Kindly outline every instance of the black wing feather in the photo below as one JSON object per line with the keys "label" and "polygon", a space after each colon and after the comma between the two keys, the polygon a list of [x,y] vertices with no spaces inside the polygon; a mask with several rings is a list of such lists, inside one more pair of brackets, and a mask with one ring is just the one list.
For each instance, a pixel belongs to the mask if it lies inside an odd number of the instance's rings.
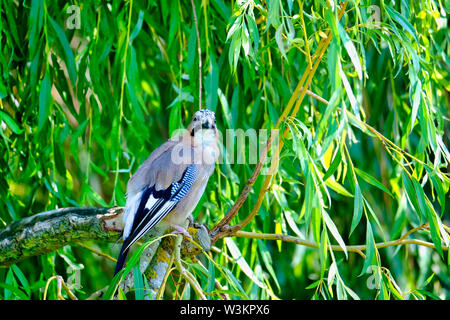
{"label": "black wing feather", "polygon": [[[197,173],[197,171],[194,164],[187,167],[179,181],[172,183],[166,190],[155,190],[155,186],[146,186],[143,190],[139,205],[134,217],[131,231],[127,238],[124,241],[118,259],[116,266],[115,274],[117,274],[123,267],[129,249],[136,241],[161,220],[171,211],[175,208],[178,203],[187,193],[195,180]],[[151,195],[156,199],[158,199],[150,209],[146,207],[147,203],[150,198]],[[164,211],[160,210],[166,205]]]}

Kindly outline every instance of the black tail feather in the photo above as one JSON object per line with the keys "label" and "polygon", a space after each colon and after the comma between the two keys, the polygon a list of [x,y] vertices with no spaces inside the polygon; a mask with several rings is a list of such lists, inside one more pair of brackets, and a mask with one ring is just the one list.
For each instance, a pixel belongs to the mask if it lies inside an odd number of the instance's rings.
{"label": "black tail feather", "polygon": [[124,241],[124,244],[123,244],[118,257],[116,266],[114,275],[116,275],[123,267],[125,263],[128,252],[129,249],[124,250],[126,244]]}

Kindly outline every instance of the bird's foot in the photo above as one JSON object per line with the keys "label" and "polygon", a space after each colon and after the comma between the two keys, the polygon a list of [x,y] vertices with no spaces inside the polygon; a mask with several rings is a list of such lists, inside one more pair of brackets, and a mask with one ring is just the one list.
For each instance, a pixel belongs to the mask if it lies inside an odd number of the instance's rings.
{"label": "bird's foot", "polygon": [[172,226],[175,230],[171,232],[174,234],[181,234],[190,239],[192,239],[192,237],[186,229],[178,225],[172,225]]}
{"label": "bird's foot", "polygon": [[191,213],[187,218],[187,219],[189,222],[189,227],[194,227],[196,229],[200,229],[203,225],[204,224],[194,221],[194,219]]}

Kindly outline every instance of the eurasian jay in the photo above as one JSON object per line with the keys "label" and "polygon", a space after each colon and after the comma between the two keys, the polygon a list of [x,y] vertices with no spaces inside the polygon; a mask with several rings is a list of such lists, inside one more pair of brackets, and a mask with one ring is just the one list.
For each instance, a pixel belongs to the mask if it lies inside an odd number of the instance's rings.
{"label": "eurasian jay", "polygon": [[127,186],[126,204],[124,209],[123,220],[125,224],[122,237],[124,241],[116,264],[115,275],[123,268],[127,254],[131,246],[158,223],[165,223],[174,228],[176,232],[189,236],[186,230],[181,226],[191,214],[203,194],[209,178],[214,170],[216,161],[219,155],[219,150],[217,144],[217,129],[214,111],[206,110],[201,110],[196,112],[184,135],[169,140],[153,151],[130,179]]}

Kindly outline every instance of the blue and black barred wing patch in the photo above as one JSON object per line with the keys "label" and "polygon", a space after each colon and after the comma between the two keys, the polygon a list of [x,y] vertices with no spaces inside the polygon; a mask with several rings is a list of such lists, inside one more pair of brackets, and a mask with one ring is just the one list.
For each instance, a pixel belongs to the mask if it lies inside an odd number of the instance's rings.
{"label": "blue and black barred wing patch", "polygon": [[194,182],[197,176],[197,170],[195,165],[191,164],[185,170],[180,180],[171,184],[167,189],[157,191],[154,186],[144,188],[138,208],[134,216],[133,223],[129,236],[124,241],[124,250],[128,249],[147,232],[152,228],[177,206],[180,200],[187,194]]}

